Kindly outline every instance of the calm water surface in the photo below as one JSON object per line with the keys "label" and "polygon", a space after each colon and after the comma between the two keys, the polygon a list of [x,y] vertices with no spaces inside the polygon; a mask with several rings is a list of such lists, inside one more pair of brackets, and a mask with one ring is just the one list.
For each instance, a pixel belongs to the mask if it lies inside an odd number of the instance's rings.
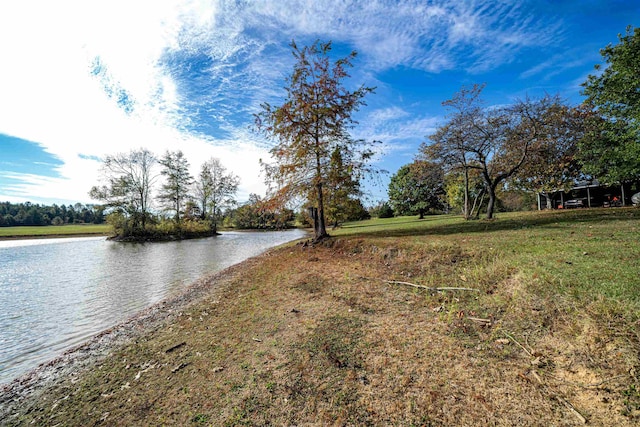
{"label": "calm water surface", "polygon": [[305,233],[299,229],[279,232],[228,232],[212,238],[171,242],[138,244],[107,241],[103,238],[76,238],[6,241],[0,241],[0,385],[5,383],[98,333],[124,320],[139,311],[179,291],[203,275],[218,271],[256,255],[275,245],[303,237]]}

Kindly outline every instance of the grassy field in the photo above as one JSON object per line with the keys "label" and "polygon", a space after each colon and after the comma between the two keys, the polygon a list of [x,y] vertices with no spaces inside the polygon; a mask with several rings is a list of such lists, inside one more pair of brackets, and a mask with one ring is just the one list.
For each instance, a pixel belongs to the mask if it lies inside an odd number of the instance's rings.
{"label": "grassy field", "polygon": [[640,420],[640,209],[585,210],[500,214],[496,220],[463,221],[453,216],[375,220],[349,224],[332,232],[333,238],[313,247],[293,244],[272,251],[235,268],[210,283],[211,288],[188,305],[167,308],[164,320],[141,330],[124,345],[112,349],[107,357],[49,387],[42,393],[22,400],[7,411],[4,423],[44,425],[358,425],[570,426],[587,424],[598,426],[636,426]]}
{"label": "grassy field", "polygon": [[51,226],[30,226],[8,227],[0,227],[0,238],[16,238],[39,237],[55,237],[79,235],[108,235],[111,231],[111,226],[106,224],[72,224],[74,225]]}

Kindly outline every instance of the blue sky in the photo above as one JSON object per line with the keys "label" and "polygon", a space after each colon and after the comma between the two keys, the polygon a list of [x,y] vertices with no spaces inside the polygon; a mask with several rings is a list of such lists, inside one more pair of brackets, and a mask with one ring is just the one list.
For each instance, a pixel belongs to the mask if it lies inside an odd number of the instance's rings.
{"label": "blue sky", "polygon": [[[258,159],[268,160],[269,142],[251,132],[252,116],[264,101],[277,105],[284,94],[283,86],[294,61],[288,45],[293,38],[300,45],[332,40],[336,57],[355,49],[358,54],[349,84],[378,87],[357,115],[359,125],[353,132],[355,137],[383,141],[376,165],[393,173],[413,158],[420,143],[442,123],[446,112],[440,104],[465,85],[487,82],[484,97],[488,105],[508,104],[519,98],[558,94],[573,104],[581,102],[580,85],[601,59],[598,49],[615,42],[627,25],[640,26],[640,2],[628,0],[444,1],[332,1],[290,0],[222,1],[205,0],[163,1],[2,1],[0,12],[0,201],[29,201],[37,203],[62,203],[89,202],[88,189],[100,182],[100,157],[145,146],[160,156],[167,150],[183,150],[195,174],[203,161],[215,156],[242,179],[238,199],[246,199],[249,193],[265,194]],[[367,185],[368,203],[386,198],[386,177],[380,186]]]}

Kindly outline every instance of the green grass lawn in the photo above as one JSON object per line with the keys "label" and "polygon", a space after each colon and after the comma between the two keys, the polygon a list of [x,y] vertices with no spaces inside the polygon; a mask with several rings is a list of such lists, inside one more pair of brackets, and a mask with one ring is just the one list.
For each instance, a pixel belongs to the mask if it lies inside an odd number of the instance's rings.
{"label": "green grass lawn", "polygon": [[499,214],[496,220],[465,221],[459,216],[449,215],[429,216],[420,221],[417,217],[402,217],[370,220],[345,224],[342,228],[330,231],[333,236],[352,236],[366,238],[409,237],[416,242],[438,242],[465,247],[474,252],[485,252],[485,258],[498,256],[495,261],[510,269],[515,269],[533,279],[531,283],[540,283],[539,292],[569,294],[581,301],[594,300],[603,297],[615,300],[630,310],[640,310],[640,209],[634,208],[615,209],[579,209],[567,211],[517,212]]}
{"label": "green grass lawn", "polygon": [[111,231],[111,226],[106,224],[72,224],[74,225],[51,226],[29,226],[7,227],[0,227],[0,238],[42,237],[52,236],[50,237],[77,235],[108,235]]}

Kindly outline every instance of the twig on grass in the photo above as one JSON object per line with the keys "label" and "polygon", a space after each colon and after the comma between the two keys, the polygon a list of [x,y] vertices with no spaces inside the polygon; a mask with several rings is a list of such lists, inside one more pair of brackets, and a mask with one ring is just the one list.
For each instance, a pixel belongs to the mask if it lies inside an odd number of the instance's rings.
{"label": "twig on grass", "polygon": [[428,290],[432,292],[447,291],[473,291],[480,292],[480,289],[473,288],[459,287],[430,287],[409,282],[391,280],[371,278],[362,276],[358,277],[367,280],[378,280],[390,284],[398,284],[410,286],[415,288],[424,289]]}
{"label": "twig on grass", "polygon": [[183,362],[185,363],[181,363],[175,367],[171,370],[171,373],[175,373],[179,371],[184,368],[190,364],[189,362]]}
{"label": "twig on grass", "polygon": [[[547,386],[542,380],[535,370],[531,370],[530,372],[537,381],[541,387],[550,397],[555,399],[564,406],[583,424],[587,424],[587,419],[569,402],[565,399],[561,397]],[[533,357],[532,353],[528,350],[521,344],[512,336],[505,331],[503,331],[504,335],[507,337],[522,349],[525,353],[531,357]],[[525,375],[519,374],[522,377],[528,381],[531,381]],[[596,384],[598,385],[610,380],[612,379],[609,379]],[[595,384],[591,386],[596,386]]]}
{"label": "twig on grass", "polygon": [[479,318],[467,316],[466,318],[472,321],[485,324],[490,324],[492,323],[492,319],[489,319]]}
{"label": "twig on grass", "polygon": [[182,342],[180,343],[175,345],[171,347],[166,350],[165,349],[165,353],[169,353],[186,345],[186,342]]}
{"label": "twig on grass", "polygon": [[505,331],[503,331],[504,335],[508,338],[510,339],[522,349],[528,356],[533,357],[532,353],[529,351],[523,346],[512,336]]}
{"label": "twig on grass", "polygon": [[557,400],[561,403],[567,408],[579,419],[582,424],[586,424],[587,422],[586,418],[579,412],[567,401],[559,396],[555,396]]}

